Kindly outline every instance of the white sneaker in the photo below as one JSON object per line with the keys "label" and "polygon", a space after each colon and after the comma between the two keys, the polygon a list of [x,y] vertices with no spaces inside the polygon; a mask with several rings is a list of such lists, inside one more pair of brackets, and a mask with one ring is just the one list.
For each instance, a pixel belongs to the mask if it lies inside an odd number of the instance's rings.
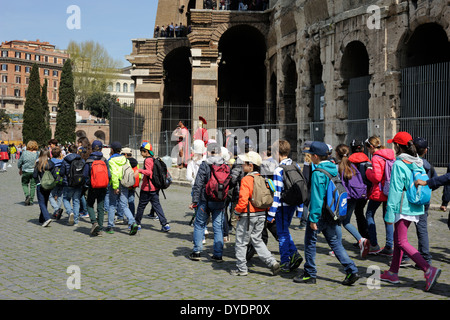
{"label": "white sneaker", "polygon": [[45,221],[42,225],[42,227],[47,227],[52,221],[52,219],[49,219]]}
{"label": "white sneaker", "polygon": [[69,225],[73,225],[74,223],[74,214],[72,213],[70,213],[69,218]]}

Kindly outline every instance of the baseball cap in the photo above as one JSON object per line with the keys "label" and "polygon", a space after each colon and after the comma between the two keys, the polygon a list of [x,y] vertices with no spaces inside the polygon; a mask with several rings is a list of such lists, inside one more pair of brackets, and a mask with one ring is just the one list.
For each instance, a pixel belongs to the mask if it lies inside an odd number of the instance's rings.
{"label": "baseball cap", "polygon": [[100,148],[100,150],[103,146],[102,142],[98,140],[94,140],[92,144],[92,149],[94,150],[96,148]]}
{"label": "baseball cap", "polygon": [[387,140],[387,143],[396,143],[402,145],[408,145],[408,142],[414,139],[412,137],[408,132],[399,132],[393,137],[395,138]]}
{"label": "baseball cap", "polygon": [[121,150],[122,148],[121,143],[117,141],[113,141],[115,142],[112,142],[110,146],[112,148],[110,149],[117,150]]}
{"label": "baseball cap", "polygon": [[424,149],[428,148],[428,143],[426,139],[421,137],[417,137],[413,139],[413,142],[416,147],[420,149]]}
{"label": "baseball cap", "polygon": [[241,155],[239,155],[239,158],[244,162],[249,162],[255,165],[260,166],[261,166],[262,160],[261,156],[257,153],[253,151],[249,151],[248,153]]}
{"label": "baseball cap", "polygon": [[328,145],[323,142],[317,141],[315,141],[311,143],[309,150],[305,150],[302,152],[313,154],[315,154],[319,156],[327,156],[329,152],[329,148]]}
{"label": "baseball cap", "polygon": [[130,148],[126,147],[127,148],[123,148],[121,152],[121,153],[126,154],[131,154],[132,152],[132,150]]}
{"label": "baseball cap", "polygon": [[150,155],[154,156],[152,155],[154,155],[152,148],[152,145],[148,142],[143,142],[141,146],[141,149],[144,149],[149,151]]}

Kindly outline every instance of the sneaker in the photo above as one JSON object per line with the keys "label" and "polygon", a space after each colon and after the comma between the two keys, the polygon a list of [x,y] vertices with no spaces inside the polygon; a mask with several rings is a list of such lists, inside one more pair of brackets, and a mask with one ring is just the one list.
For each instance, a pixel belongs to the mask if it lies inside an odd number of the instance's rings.
{"label": "sneaker", "polygon": [[141,229],[141,225],[138,225],[138,231],[142,230]]}
{"label": "sneaker", "polygon": [[42,227],[47,227],[52,221],[52,219],[49,219],[45,221],[42,225]]}
{"label": "sneaker", "polygon": [[165,232],[167,232],[171,230],[169,224],[167,224],[161,227],[163,228],[161,230]]}
{"label": "sneaker", "polygon": [[90,232],[90,235],[93,236],[97,236],[99,231],[100,227],[97,222],[94,222],[92,225]]}
{"label": "sneaker", "polygon": [[124,220],[122,219],[117,219],[115,222],[115,224],[124,224]]}
{"label": "sneaker", "polygon": [[316,284],[316,278],[311,276],[305,272],[301,275],[297,275],[299,276],[294,277],[293,282],[298,283],[312,284]]}
{"label": "sneaker", "polygon": [[374,246],[370,245],[368,254],[372,255],[376,255],[381,252],[381,247],[380,249],[379,245]]}
{"label": "sneaker", "polygon": [[74,223],[74,213],[70,213],[69,216],[69,225],[73,225]]}
{"label": "sneaker", "polygon": [[110,234],[114,234],[114,231],[112,227],[107,227],[105,231],[106,233]]}
{"label": "sneaker", "polygon": [[425,291],[430,291],[437,281],[441,273],[441,269],[435,268],[437,267],[430,266],[426,273],[425,271],[425,273],[424,276],[426,280],[426,284]]}
{"label": "sneaker", "polygon": [[334,251],[329,251],[329,253],[328,254],[333,257],[335,257],[335,255]]}
{"label": "sneaker", "polygon": [[360,256],[361,258],[365,258],[369,252],[370,245],[370,241],[369,240],[365,238],[361,238],[358,244],[359,244],[360,252]]}
{"label": "sneaker", "polygon": [[289,273],[291,271],[290,268],[290,263],[288,262],[286,263],[284,263],[280,265],[280,271],[284,273]]}
{"label": "sneaker", "polygon": [[83,218],[89,218],[89,214],[87,213],[80,213],[80,217]]}
{"label": "sneaker", "polygon": [[137,233],[138,229],[138,225],[135,223],[133,223],[130,228],[129,236],[130,235],[135,235]]}
{"label": "sneaker", "polygon": [[211,259],[217,262],[223,262],[223,258],[221,257],[220,257],[213,255]]}
{"label": "sneaker", "polygon": [[272,276],[273,274],[274,276],[278,274],[281,270],[280,264],[278,262],[274,262],[276,263],[272,264],[270,268],[272,272]]}
{"label": "sneaker", "polygon": [[296,252],[291,258],[289,266],[291,272],[292,271],[298,268],[303,260],[303,258],[300,254],[299,252]]}
{"label": "sneaker", "polygon": [[388,256],[392,257],[393,255],[393,249],[388,247],[384,247],[379,253],[379,255]]}
{"label": "sneaker", "polygon": [[159,220],[159,217],[156,215],[148,215],[149,218],[153,220]]}
{"label": "sneaker", "polygon": [[200,261],[201,256],[200,253],[201,252],[193,252],[189,255],[189,259],[195,261]]}
{"label": "sneaker", "polygon": [[357,281],[360,277],[357,273],[348,273],[342,283],[342,285],[350,286],[351,285]]}
{"label": "sneaker", "polygon": [[395,284],[397,284],[399,283],[398,274],[396,274],[392,273],[387,270],[383,272],[380,277],[380,280],[388,282]]}
{"label": "sneaker", "polygon": [[237,269],[234,269],[230,271],[230,274],[234,276],[247,276],[248,274],[248,272],[246,271],[241,271]]}
{"label": "sneaker", "polygon": [[56,219],[59,220],[61,219],[62,214],[64,210],[61,208],[57,210],[56,215]]}
{"label": "sneaker", "polygon": [[29,206],[30,204],[30,196],[27,196],[25,200],[25,206]]}

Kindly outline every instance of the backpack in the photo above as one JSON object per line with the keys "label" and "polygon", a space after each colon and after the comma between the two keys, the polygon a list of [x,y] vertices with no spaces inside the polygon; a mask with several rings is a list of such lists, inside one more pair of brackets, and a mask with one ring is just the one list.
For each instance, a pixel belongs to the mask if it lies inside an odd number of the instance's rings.
{"label": "backpack", "polygon": [[416,205],[425,205],[430,203],[431,197],[432,192],[428,185],[424,186],[420,186],[416,187],[414,182],[419,179],[425,181],[430,180],[426,172],[421,170],[412,170],[409,183],[409,186],[406,191],[406,195],[409,202]]}
{"label": "backpack", "polygon": [[56,184],[62,184],[63,182],[63,178],[60,173],[61,167],[59,166],[57,167],[55,167],[55,172],[57,176],[56,180]]}
{"label": "backpack", "polygon": [[131,166],[128,161],[122,166],[122,178],[120,182],[122,185],[123,186],[128,188],[133,186],[135,183],[135,175],[133,170]]}
{"label": "backpack", "polygon": [[385,196],[388,196],[389,194],[390,181],[391,175],[392,167],[395,161],[393,160],[387,159],[379,155],[375,155],[385,160],[384,175],[383,173],[384,181],[384,185],[381,181],[379,184],[380,191],[382,191]]}
{"label": "backpack", "polygon": [[210,201],[216,202],[220,202],[224,201],[228,193],[231,178],[229,165],[225,164],[219,165],[211,164],[213,165],[209,165],[211,173],[210,179],[208,181],[205,188],[207,195]]}
{"label": "backpack", "polygon": [[355,173],[350,180],[348,180],[344,179],[344,172],[342,172],[341,179],[342,183],[346,189],[348,194],[348,198],[355,199],[365,199],[367,196],[367,185],[364,183],[363,178],[360,171],[352,164],[352,167],[355,171]]}
{"label": "backpack", "polygon": [[109,183],[108,170],[107,166],[105,162],[105,158],[101,157],[103,158],[100,160],[93,160],[91,159],[87,160],[87,163],[92,163],[91,165],[90,176],[90,183],[92,188],[105,188],[107,187]]}
{"label": "backpack", "polygon": [[315,171],[319,171],[327,175],[330,181],[327,187],[326,194],[322,210],[322,212],[326,214],[325,218],[332,222],[342,222],[345,218],[347,214],[347,200],[348,194],[338,175],[333,176],[327,171],[318,167]]}
{"label": "backpack", "polygon": [[[166,189],[170,186],[172,182],[172,178],[169,172],[165,163],[161,158],[157,157],[158,158],[153,158],[153,172],[151,181],[154,187],[158,189],[162,189],[162,190]],[[144,165],[145,167],[145,163],[144,161]]]}
{"label": "backpack", "polygon": [[291,165],[281,165],[283,168],[283,177],[284,187],[281,193],[281,201],[291,206],[298,206],[301,204],[309,201],[309,197],[308,186],[307,182],[302,172],[296,163],[293,162]]}
{"label": "backpack", "polygon": [[68,178],[68,185],[71,187],[78,187],[83,185],[84,183],[84,174],[83,176],[84,161],[81,159],[75,159],[71,162],[70,166]]}
{"label": "backpack", "polygon": [[52,190],[56,185],[57,181],[54,178],[50,170],[45,170],[42,177],[40,181],[41,188],[48,191]]}
{"label": "backpack", "polygon": [[260,175],[251,175],[254,180],[253,187],[253,191],[250,199],[249,199],[253,207],[260,209],[265,209],[270,208],[273,202],[273,192],[271,189],[269,181],[267,181],[271,179],[267,179]]}

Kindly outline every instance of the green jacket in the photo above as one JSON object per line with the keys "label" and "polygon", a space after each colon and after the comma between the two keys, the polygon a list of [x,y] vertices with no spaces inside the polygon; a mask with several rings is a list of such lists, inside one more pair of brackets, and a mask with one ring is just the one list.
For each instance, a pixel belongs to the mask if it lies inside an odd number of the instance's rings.
{"label": "green jacket", "polygon": [[412,169],[425,171],[423,166],[419,166],[415,163],[406,163],[398,157],[392,168],[386,214],[384,219],[387,223],[395,223],[396,214],[411,215],[419,215],[424,214],[424,205],[416,205],[409,202],[404,191],[408,188]]}
{"label": "green jacket", "polygon": [[127,162],[129,163],[128,159],[125,156],[117,154],[113,154],[108,161],[110,170],[111,176],[110,184],[114,190],[118,189],[120,185],[120,181],[122,178],[122,166],[126,164]]}
{"label": "green jacket", "polygon": [[22,153],[21,157],[20,157],[17,165],[20,170],[21,168],[23,172],[27,172],[30,173],[34,172],[34,170],[35,164],[38,158],[39,154],[38,152],[34,152],[28,151],[27,150]]}

